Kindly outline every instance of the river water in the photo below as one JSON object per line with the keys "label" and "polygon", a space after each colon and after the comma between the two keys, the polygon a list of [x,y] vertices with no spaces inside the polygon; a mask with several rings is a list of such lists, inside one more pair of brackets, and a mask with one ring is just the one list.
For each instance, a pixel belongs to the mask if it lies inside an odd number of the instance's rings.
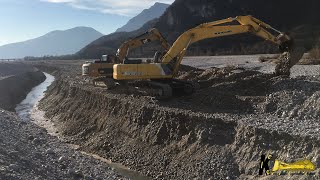
{"label": "river water", "polygon": [[39,85],[35,87],[31,90],[27,96],[21,103],[16,106],[15,110],[20,118],[25,121],[27,121],[31,120],[31,113],[33,109],[44,96],[44,92],[46,91],[48,86],[52,84],[52,83],[55,79],[54,76],[50,75],[51,74],[44,73],[46,77],[46,80]]}
{"label": "river water", "polygon": [[[21,103],[16,106],[15,110],[19,117],[24,121],[31,121],[41,127],[45,128],[50,135],[57,136],[59,135],[53,123],[44,116],[45,112],[39,110],[38,105],[39,101],[43,98],[48,87],[52,84],[55,79],[53,76],[45,72],[46,80],[39,85],[35,87],[30,91],[25,99]],[[146,180],[151,179],[144,176],[139,173],[128,168],[120,164],[111,162],[111,161],[103,158],[97,155],[84,152],[80,152],[85,155],[90,156],[106,163],[116,171],[120,174],[131,179],[138,180]],[[69,145],[72,147],[74,145]]]}

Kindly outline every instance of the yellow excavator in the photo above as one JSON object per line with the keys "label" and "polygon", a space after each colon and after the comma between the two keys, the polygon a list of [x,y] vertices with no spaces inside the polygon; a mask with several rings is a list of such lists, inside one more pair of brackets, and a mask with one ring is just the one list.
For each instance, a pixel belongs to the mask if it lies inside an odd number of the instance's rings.
{"label": "yellow excavator", "polygon": [[[229,18],[212,22],[202,24],[185,32],[179,36],[172,46],[162,58],[160,63],[138,64],[115,64],[113,68],[113,79],[117,81],[139,80],[143,80],[147,81],[151,88],[156,88],[158,91],[160,96],[170,96],[174,94],[182,94],[180,93],[190,94],[195,90],[195,86],[191,83],[174,79],[177,73],[182,60],[189,46],[194,43],[204,39],[221,37],[245,33],[251,33],[275,44],[278,45],[280,50],[283,54],[280,64],[276,68],[277,74],[287,74],[289,69],[295,64],[292,63],[290,54],[293,48],[293,43],[291,38],[287,35],[279,31],[267,24],[251,16],[238,16],[234,18]],[[236,21],[239,25],[234,25]]]}
{"label": "yellow excavator", "polygon": [[[293,40],[286,34],[251,16],[238,16],[233,18],[229,18],[212,22],[202,24],[185,32],[179,36],[172,46],[165,55],[157,57],[161,59],[159,62],[155,61],[155,63],[119,63],[113,65],[113,70],[109,69],[108,73],[113,73],[113,79],[109,78],[118,82],[126,82],[134,80],[142,80],[145,86],[147,83],[148,88],[153,89],[153,96],[155,91],[158,97],[159,96],[169,97],[175,94],[191,94],[197,89],[198,85],[190,82],[173,79],[177,74],[179,67],[188,47],[192,44],[201,40],[246,33],[250,33],[278,45],[282,54],[281,56],[280,62],[276,67],[276,74],[281,75],[283,74],[288,75],[290,72],[290,68],[296,63],[299,58],[295,57],[297,53],[293,53],[294,49],[293,44]],[[93,75],[90,71],[92,64],[83,64],[83,75]],[[159,38],[163,46],[166,46],[164,42],[163,38]],[[101,64],[97,63],[97,67],[92,69],[97,69],[101,68]],[[119,53],[117,57],[126,57],[124,56]],[[101,73],[98,75],[106,75]]]}
{"label": "yellow excavator", "polygon": [[82,65],[82,75],[85,76],[94,77],[93,82],[94,85],[98,85],[102,82],[108,89],[114,87],[115,84],[112,78],[113,76],[113,65],[116,64],[129,64],[127,63],[134,64],[141,63],[141,60],[129,60],[127,57],[130,49],[136,48],[153,41],[159,41],[161,45],[165,52],[159,52],[161,51],[155,53],[155,57],[153,58],[153,62],[159,62],[160,58],[164,53],[170,49],[170,45],[158,30],[153,28],[142,34],[125,42],[121,45],[117,51],[116,55],[102,55],[102,58],[100,60],[92,62],[87,62]]}

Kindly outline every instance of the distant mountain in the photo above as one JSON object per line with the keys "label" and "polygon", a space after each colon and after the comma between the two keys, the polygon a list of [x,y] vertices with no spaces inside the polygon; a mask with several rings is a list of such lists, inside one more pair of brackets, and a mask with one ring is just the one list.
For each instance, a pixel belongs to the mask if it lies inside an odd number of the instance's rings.
{"label": "distant mountain", "polygon": [[[283,1],[273,0],[266,1],[258,0],[217,0],[213,1],[207,0],[176,0],[173,4],[167,8],[163,15],[153,22],[152,24],[148,23],[142,28],[133,32],[123,33],[116,33],[105,36],[87,46],[75,55],[80,58],[89,58],[98,57],[102,54],[107,54],[114,53],[122,42],[141,33],[147,29],[153,27],[158,28],[169,42],[172,44],[180,34],[189,29],[203,23],[240,15],[251,15],[263,21],[284,32],[289,32],[290,36],[294,38],[296,43],[302,44],[306,50],[310,49],[315,43],[314,41],[319,39],[320,35],[319,31],[320,25],[320,13],[317,9],[320,5],[320,0],[308,0],[302,1],[282,0]],[[192,44],[188,49],[188,55],[208,55],[231,54],[244,54],[273,53],[278,52],[276,46],[252,35],[246,34],[244,35],[238,35],[220,38],[208,39]],[[151,56],[159,46],[153,46],[147,45],[146,47],[142,47],[132,51],[133,56]],[[260,5],[263,1],[263,6]]]}
{"label": "distant mountain", "polygon": [[[103,36],[89,44],[74,55],[73,59],[82,58],[94,58],[96,59],[101,57],[101,55],[108,54],[116,54],[117,49],[119,48],[121,44],[128,40],[128,39],[133,38],[147,31],[154,26],[158,19],[154,19],[150,21],[149,21],[142,26],[142,27],[137,30],[130,32],[117,32],[107,35]],[[132,52],[131,49],[130,52]]]}
{"label": "distant mountain", "polygon": [[93,41],[104,35],[92,28],[86,27],[77,27],[63,31],[58,30],[50,32],[40,37],[33,39],[21,42],[4,45],[0,47],[0,59],[11,58],[22,58],[26,56],[36,56],[55,55],[53,56],[59,55],[74,54],[82,48]]}
{"label": "distant mountain", "polygon": [[156,3],[148,9],[143,10],[142,12],[133,18],[129,20],[127,24],[120,28],[115,31],[117,32],[128,32],[136,30],[140,28],[147,22],[153,19],[158,18],[162,15],[169,6],[168,4],[160,3],[156,2],[158,3]]}

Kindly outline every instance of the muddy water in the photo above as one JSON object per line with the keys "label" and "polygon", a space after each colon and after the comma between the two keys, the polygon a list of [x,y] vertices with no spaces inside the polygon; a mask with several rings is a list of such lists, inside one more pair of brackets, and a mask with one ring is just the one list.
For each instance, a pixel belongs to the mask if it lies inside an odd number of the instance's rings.
{"label": "muddy water", "polygon": [[[49,134],[58,137],[58,132],[53,123],[49,119],[45,118],[45,112],[39,110],[38,105],[39,101],[43,98],[48,86],[52,84],[55,79],[51,74],[44,73],[46,77],[45,81],[32,89],[24,100],[19,104],[15,107],[16,112],[20,118],[24,121],[31,121],[41,127],[45,128]],[[111,162],[111,161],[103,158],[97,155],[84,152],[80,152],[83,154],[94,158],[106,163],[107,164],[120,174],[131,179],[138,180],[146,180],[151,178],[140,175],[140,173],[134,171],[120,164]],[[70,145],[71,149],[74,146]]]}

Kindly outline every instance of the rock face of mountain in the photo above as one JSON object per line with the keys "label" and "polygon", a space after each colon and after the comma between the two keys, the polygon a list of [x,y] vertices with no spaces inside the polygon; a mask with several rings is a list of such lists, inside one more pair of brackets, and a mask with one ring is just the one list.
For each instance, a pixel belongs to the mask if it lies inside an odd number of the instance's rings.
{"label": "rock face of mountain", "polygon": [[153,19],[158,18],[162,15],[169,6],[168,4],[160,3],[156,2],[153,6],[148,9],[143,10],[142,12],[133,18],[129,20],[127,24],[117,30],[116,32],[128,32],[136,30],[142,27],[144,24]]}
{"label": "rock face of mountain", "polygon": [[[154,19],[144,24],[140,29],[130,32],[117,32],[107,35],[104,36],[94,41],[75,54],[73,58],[75,59],[80,58],[93,58],[97,59],[101,58],[102,55],[107,54],[115,54],[117,50],[123,42],[127,41],[128,39],[133,38],[147,31],[151,28],[154,27],[158,19]],[[152,48],[155,46],[151,46]]]}
{"label": "rock face of mountain", "polygon": [[[299,26],[320,24],[320,11],[316,10],[320,6],[320,1],[314,0],[296,1],[284,0],[280,1],[272,0],[267,1],[259,0],[203,0],[199,1],[195,0],[176,0],[167,10],[165,14],[160,18],[156,25],[157,28],[163,33],[168,35],[167,39],[171,42],[175,40],[182,32],[199,24],[235,16],[244,15],[251,15],[263,21],[284,32],[291,32],[291,34],[297,34],[293,31]],[[259,38],[252,35],[246,34],[205,40],[194,44],[189,48],[189,52],[199,55],[232,54],[263,53],[268,53],[275,52],[277,47],[270,43],[265,42]],[[306,32],[306,34],[312,34],[317,37],[320,34],[315,32]],[[301,36],[293,38],[299,38],[303,37],[303,33],[299,35]],[[309,42],[304,42],[307,44],[313,44]]]}
{"label": "rock face of mountain", "polygon": [[[284,32],[290,32],[290,35],[302,42],[306,49],[311,48],[315,42],[307,40],[312,40],[319,39],[320,35],[317,26],[320,25],[320,11],[317,10],[320,5],[320,1],[316,0],[295,1],[289,0],[284,0],[280,1],[274,0],[265,1],[261,0],[176,0],[154,24],[149,24],[149,28],[154,27],[158,28],[171,44],[174,42],[180,34],[189,29],[203,23],[240,15],[251,15],[263,21]],[[206,55],[229,54],[272,53],[277,52],[277,47],[270,43],[266,42],[260,38],[249,34],[231,36],[204,40],[193,44],[188,49],[188,55]],[[100,45],[96,44],[95,49],[105,48],[104,54],[115,52],[119,46],[114,47],[113,43],[118,42],[118,46],[129,37],[133,37],[138,30],[133,33],[122,36],[121,34],[113,34],[106,38],[100,39]],[[139,56],[151,55],[151,46],[139,48],[134,52]],[[86,57],[95,56],[100,56],[100,54],[90,54],[85,47],[80,55],[86,55]],[[95,52],[91,47],[91,52]],[[89,45],[87,48],[93,46]]]}
{"label": "rock face of mountain", "polygon": [[0,59],[11,58],[22,58],[28,56],[34,56],[59,55],[73,54],[75,53],[88,44],[104,35],[97,31],[92,28],[86,27],[78,27],[63,31],[53,31],[44,35],[40,37],[22,42],[14,43],[6,45],[0,46]]}

